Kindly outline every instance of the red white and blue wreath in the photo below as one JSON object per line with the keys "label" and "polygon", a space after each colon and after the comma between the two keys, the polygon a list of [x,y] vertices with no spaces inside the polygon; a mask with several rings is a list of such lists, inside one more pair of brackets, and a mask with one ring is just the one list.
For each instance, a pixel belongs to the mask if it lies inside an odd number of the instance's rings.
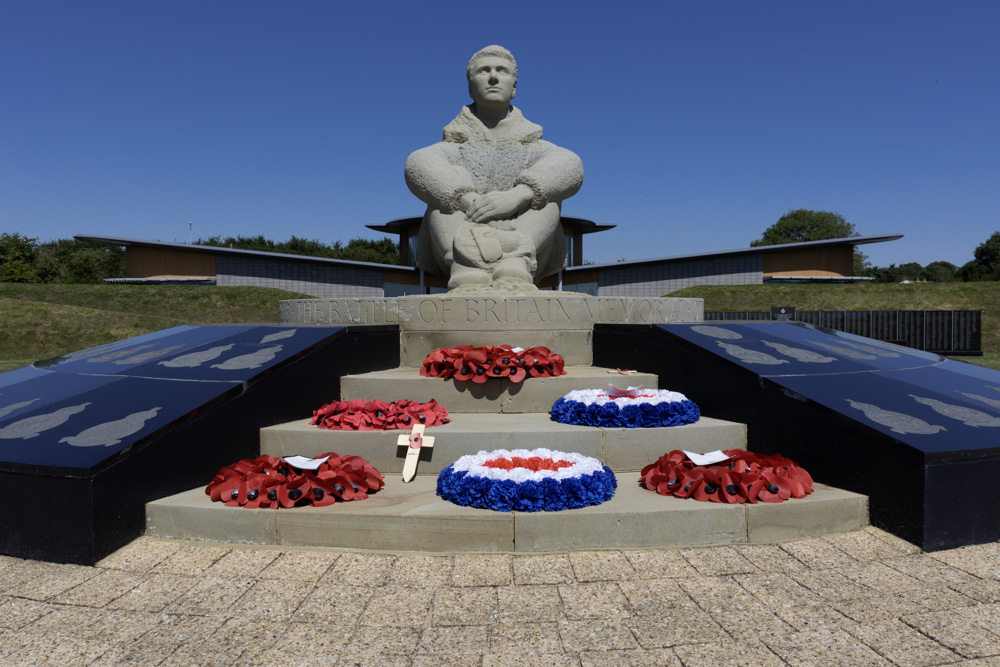
{"label": "red white and blue wreath", "polygon": [[612,471],[596,459],[579,454],[539,448],[534,450],[497,450],[464,456],[441,472],[438,477],[437,492],[444,499],[459,505],[499,511],[516,511],[529,512],[566,510],[601,504],[613,497],[617,486],[617,481]]}
{"label": "red white and blue wreath", "polygon": [[633,386],[622,390],[609,385],[609,390],[586,389],[573,391],[556,400],[551,410],[551,419],[561,423],[599,427],[642,428],[668,427],[694,423],[701,418],[700,408],[683,394],[667,390],[651,390]]}

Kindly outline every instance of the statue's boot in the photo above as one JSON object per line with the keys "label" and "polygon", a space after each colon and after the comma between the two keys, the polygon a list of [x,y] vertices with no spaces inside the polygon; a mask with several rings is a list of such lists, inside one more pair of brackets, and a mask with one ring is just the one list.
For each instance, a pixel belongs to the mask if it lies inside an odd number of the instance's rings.
{"label": "statue's boot", "polygon": [[476,225],[470,228],[472,235],[483,261],[492,265],[501,259],[504,255],[504,248],[498,232],[491,227],[483,225]]}
{"label": "statue's boot", "polygon": [[496,231],[489,227],[476,225],[466,225],[459,228],[454,235],[452,258],[454,263],[470,267],[475,267],[489,271],[502,256],[503,252],[500,242],[496,235]]}
{"label": "statue's boot", "polygon": [[489,287],[491,282],[491,274],[486,270],[480,268],[467,266],[457,263],[452,263],[448,285],[449,291],[459,290],[466,288],[473,290],[478,290],[484,288]]}
{"label": "statue's boot", "polygon": [[510,230],[497,233],[504,251],[504,256],[493,269],[493,284],[496,289],[515,291],[537,291],[534,282],[533,273],[537,265],[534,255],[535,248],[533,243],[527,236]]}
{"label": "statue's boot", "polygon": [[[452,251],[452,262],[450,268],[448,287],[449,291],[463,288],[480,289],[489,286],[492,279],[491,274],[492,262],[486,262],[482,256],[476,232],[477,227],[463,226],[457,230],[454,237]],[[499,258],[500,247],[498,241],[496,250]]]}
{"label": "statue's boot", "polygon": [[493,288],[510,291],[537,291],[537,287],[532,281],[532,276],[527,267],[526,258],[516,257],[506,257],[499,262],[493,272]]}

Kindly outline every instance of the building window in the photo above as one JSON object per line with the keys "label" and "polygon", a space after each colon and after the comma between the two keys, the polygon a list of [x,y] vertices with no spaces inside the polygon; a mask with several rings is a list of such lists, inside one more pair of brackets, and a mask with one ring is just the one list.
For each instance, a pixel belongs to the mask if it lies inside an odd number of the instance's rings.
{"label": "building window", "polygon": [[412,267],[417,267],[417,252],[419,245],[419,234],[408,237],[408,258],[409,260],[408,265]]}

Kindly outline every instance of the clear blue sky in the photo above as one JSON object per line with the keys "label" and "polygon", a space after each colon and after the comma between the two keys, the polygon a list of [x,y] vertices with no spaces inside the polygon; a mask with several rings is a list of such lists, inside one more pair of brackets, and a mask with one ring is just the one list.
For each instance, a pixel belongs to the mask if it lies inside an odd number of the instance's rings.
{"label": "clear blue sky", "polygon": [[587,240],[586,256],[599,263],[746,247],[790,208],[838,211],[864,235],[903,233],[904,240],[863,247],[875,265],[946,260],[961,266],[1000,225],[1000,2],[857,2],[681,1],[387,2],[165,0],[93,1],[2,0],[0,7],[0,230],[48,239],[90,234],[187,242],[190,220],[195,237],[262,234],[279,241],[294,235],[328,241],[382,237],[363,226],[423,213],[423,206],[405,187],[401,168],[409,152],[441,139],[441,130],[468,100],[463,69],[476,49],[495,42],[512,49],[520,65],[517,106],[545,130],[545,138],[580,154],[587,172],[581,193],[564,203],[563,213],[619,226]]}

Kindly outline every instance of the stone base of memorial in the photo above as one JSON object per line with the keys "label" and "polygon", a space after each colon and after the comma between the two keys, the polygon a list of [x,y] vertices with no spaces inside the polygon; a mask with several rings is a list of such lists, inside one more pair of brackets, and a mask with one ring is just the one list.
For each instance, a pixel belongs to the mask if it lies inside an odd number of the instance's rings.
{"label": "stone base of memorial", "polygon": [[513,296],[498,292],[493,296],[457,296],[448,294],[386,298],[324,298],[281,301],[279,311],[280,322],[287,325],[397,325],[400,330],[402,364],[418,368],[426,356],[438,348],[448,348],[460,345],[495,345],[505,343],[526,348],[542,345],[559,351],[569,365],[590,365],[593,360],[592,340],[594,325],[682,323],[702,322],[704,309],[702,299],[646,297],[595,297],[579,294],[540,291],[532,296]]}

